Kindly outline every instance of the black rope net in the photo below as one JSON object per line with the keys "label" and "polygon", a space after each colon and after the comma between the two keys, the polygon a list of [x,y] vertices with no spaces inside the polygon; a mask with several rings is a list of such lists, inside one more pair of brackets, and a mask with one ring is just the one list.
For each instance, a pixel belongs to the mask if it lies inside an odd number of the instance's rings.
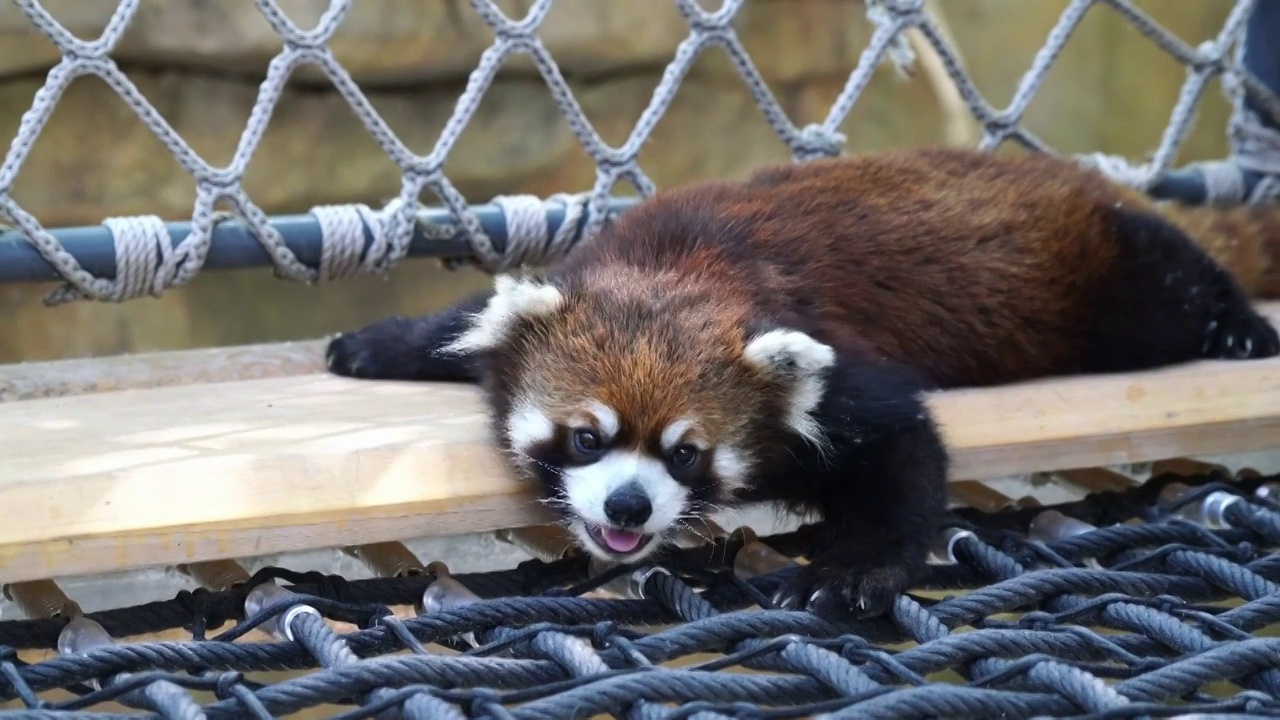
{"label": "black rope net", "polygon": [[[438,562],[397,576],[350,581],[334,575],[266,568],[227,591],[183,591],[171,600],[81,615],[0,622],[0,696],[14,708],[0,716],[18,718],[546,718],[1021,718],[1098,718],[1280,716],[1280,638],[1271,627],[1280,619],[1280,476],[1214,469],[1196,474],[1161,473],[1138,485],[1052,506],[1012,506],[998,512],[954,508],[927,579],[883,617],[837,625],[806,612],[771,610],[768,597],[810,550],[814,525],[760,539],[744,528],[717,534],[701,545],[674,549],[651,564],[600,569],[578,552],[553,560],[531,559],[509,570],[453,575]],[[191,640],[129,641],[181,627]]]}

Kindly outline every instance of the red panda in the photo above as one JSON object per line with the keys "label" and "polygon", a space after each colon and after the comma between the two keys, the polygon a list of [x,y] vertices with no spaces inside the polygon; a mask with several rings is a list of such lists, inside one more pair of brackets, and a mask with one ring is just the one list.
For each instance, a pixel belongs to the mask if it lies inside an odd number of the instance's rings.
{"label": "red panda", "polygon": [[500,275],[493,288],[425,318],[384,320],[332,340],[326,352],[330,372],[351,377],[479,382],[492,411],[492,433],[518,473],[537,483],[586,550],[609,561],[635,562],[650,556],[683,522],[726,506],[763,500],[822,514],[820,551],[782,584],[774,598],[781,605],[838,617],[879,615],[919,577],[946,511],[947,452],[921,396],[925,390],[1006,383],[1053,375],[1130,371],[1206,358],[1257,359],[1280,354],[1280,336],[1251,306],[1241,283],[1181,228],[1197,228],[1201,245],[1219,228],[1280,244],[1280,208],[1165,208],[1066,159],[1037,154],[1009,158],[974,150],[923,148],[768,167],[742,182],[710,182],[661,192],[626,211],[592,240],[575,248],[547,277]]}

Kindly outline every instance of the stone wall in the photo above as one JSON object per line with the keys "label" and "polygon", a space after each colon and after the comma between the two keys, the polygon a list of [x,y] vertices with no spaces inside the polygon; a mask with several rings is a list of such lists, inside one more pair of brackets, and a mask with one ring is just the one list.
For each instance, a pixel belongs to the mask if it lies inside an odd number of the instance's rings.
{"label": "stone wall", "polygon": [[[268,269],[207,273],[185,288],[119,305],[84,303],[49,309],[38,301],[49,285],[0,286],[0,362],[314,337],[392,313],[427,312],[486,282],[479,273],[442,271],[429,261],[409,260],[384,279],[361,279],[312,288],[274,279]],[[248,0],[145,0],[115,56],[148,98],[197,152],[216,164],[230,160],[266,65],[281,43]],[[99,79],[80,78],[69,88],[18,179],[13,195],[49,227],[97,223],[106,215],[154,213],[171,220],[189,216],[195,186],[160,144]],[[393,129],[417,152],[429,150],[491,33],[464,0],[407,3],[396,0],[360,0],[331,45]],[[1095,8],[1062,55],[1030,111],[1029,124],[1044,139],[1067,152],[1099,150],[1139,157],[1155,148],[1186,72],[1105,8]],[[323,77],[304,67],[277,108],[244,184],[267,213],[303,212],[314,204],[359,201],[379,204],[399,190],[399,175]],[[649,0],[557,0],[540,35],[561,66],[585,112],[607,142],[620,143],[628,134],[687,27],[672,3]],[[466,198],[480,203],[499,193],[547,193],[588,188],[594,171],[527,59],[509,60],[445,167]],[[850,0],[750,0],[737,22],[742,41],[795,123],[821,120],[872,34],[862,3]],[[722,52],[715,48],[700,59],[641,155],[642,166],[660,186],[741,174],[756,165],[788,157]],[[1006,103],[1067,0],[969,0],[942,4],[947,22],[979,87],[997,107]],[[842,128],[854,150],[942,142],[944,120],[925,76],[903,80],[886,66],[877,75]],[[11,137],[57,52],[10,3],[0,6],[0,138]],[[1149,0],[1139,5],[1193,45],[1218,31],[1231,0],[1178,4]],[[1215,84],[1202,106],[1197,127],[1181,160],[1221,156],[1227,107]],[[43,4],[81,38],[97,35],[115,3],[45,0]],[[328,5],[322,0],[281,0],[285,10],[305,27]],[[503,9],[519,15],[530,0],[505,0]]]}

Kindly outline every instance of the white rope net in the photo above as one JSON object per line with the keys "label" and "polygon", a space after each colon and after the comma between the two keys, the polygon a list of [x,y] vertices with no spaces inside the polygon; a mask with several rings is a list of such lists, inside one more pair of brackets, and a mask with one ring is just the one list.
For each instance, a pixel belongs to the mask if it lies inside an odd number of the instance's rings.
{"label": "white rope net", "polygon": [[[188,283],[200,270],[208,254],[220,202],[244,222],[268,253],[279,276],[308,283],[367,273],[384,273],[407,254],[424,194],[432,193],[451,214],[455,225],[444,232],[466,238],[480,267],[492,272],[520,264],[550,262],[607,221],[611,192],[624,180],[646,197],[656,189],[637,160],[641,147],[671,103],[684,76],[702,52],[716,45],[726,50],[764,116],[797,161],[839,154],[846,138],[837,131],[883,61],[908,66],[915,58],[903,32],[914,27],[929,42],[982,131],[979,147],[990,150],[1009,139],[1037,151],[1054,151],[1021,124],[1024,114],[1055,60],[1088,11],[1117,12],[1151,42],[1187,67],[1187,78],[1157,149],[1144,163],[1094,153],[1080,158],[1130,186],[1146,189],[1169,168],[1189,130],[1196,106],[1213,77],[1220,77],[1234,107],[1230,132],[1232,156],[1220,162],[1202,164],[1209,200],[1241,201],[1279,195],[1276,182],[1264,183],[1246,198],[1242,170],[1280,174],[1280,136],[1242,105],[1246,88],[1269,116],[1280,119],[1280,101],[1240,65],[1245,25],[1257,0],[1237,0],[1216,37],[1193,48],[1125,0],[1073,0],[1060,15],[1006,108],[994,108],[976,88],[920,0],[867,0],[867,15],[876,30],[823,121],[797,128],[774,97],[731,26],[746,0],[725,0],[720,8],[706,11],[693,0],[673,0],[690,27],[626,141],[615,147],[605,142],[591,125],[538,33],[553,0],[536,0],[523,18],[506,17],[490,0],[469,0],[473,9],[494,32],[495,42],[484,52],[429,154],[415,154],[397,137],[326,44],[351,10],[354,0],[333,0],[313,28],[299,28],[273,0],[254,0],[257,8],[283,40],[283,49],[271,61],[233,158],[225,166],[215,166],[195,151],[145,98],[111,56],[137,10],[140,0],[122,0],[99,38],[76,38],[36,0],[12,0],[35,28],[53,42],[63,54],[24,115],[0,169],[0,218],[21,233],[66,281],[45,300],[52,305],[85,298],[118,302]],[[86,73],[101,77],[129,106],[197,182],[190,233],[175,245],[155,215],[104,220],[115,242],[116,278],[92,276],[10,193],[21,166],[69,83]],[[306,63],[321,69],[403,176],[399,196],[378,210],[359,203],[313,208],[323,236],[322,261],[316,269],[302,263],[242,186],[246,170],[291,74]],[[591,190],[544,199],[523,196],[495,199],[507,217],[508,240],[499,253],[465,200],[443,171],[448,156],[504,62],[515,54],[529,55],[576,138],[596,164],[596,179]],[[566,221],[552,234],[544,212],[552,206],[563,209]]]}

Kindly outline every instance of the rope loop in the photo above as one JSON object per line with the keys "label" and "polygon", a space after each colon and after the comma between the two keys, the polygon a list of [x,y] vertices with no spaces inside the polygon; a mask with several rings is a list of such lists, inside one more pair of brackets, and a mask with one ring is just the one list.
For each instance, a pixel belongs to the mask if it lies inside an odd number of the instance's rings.
{"label": "rope loop", "polygon": [[115,257],[116,277],[112,280],[102,280],[79,288],[68,285],[56,289],[47,295],[45,301],[50,306],[85,298],[118,303],[148,295],[159,298],[166,289],[175,285],[178,273],[180,254],[176,251],[165,221],[154,215],[108,217],[102,222],[112,237]]}
{"label": "rope loop", "polygon": [[[557,193],[543,200],[536,196],[526,194],[495,197],[492,202],[500,208],[505,220],[507,239],[505,247],[492,271],[498,272],[521,265],[545,266],[561,259],[581,240],[581,228],[588,211],[589,193]],[[549,213],[557,209],[563,213],[561,222],[553,234],[550,229]]]}
{"label": "rope loop", "polygon": [[387,203],[381,211],[376,211],[362,203],[314,206],[309,212],[317,219],[321,233],[321,255],[316,277],[317,283],[372,274],[385,274],[394,263],[406,254],[413,231],[413,223],[399,223],[400,212],[405,203],[398,197]]}

